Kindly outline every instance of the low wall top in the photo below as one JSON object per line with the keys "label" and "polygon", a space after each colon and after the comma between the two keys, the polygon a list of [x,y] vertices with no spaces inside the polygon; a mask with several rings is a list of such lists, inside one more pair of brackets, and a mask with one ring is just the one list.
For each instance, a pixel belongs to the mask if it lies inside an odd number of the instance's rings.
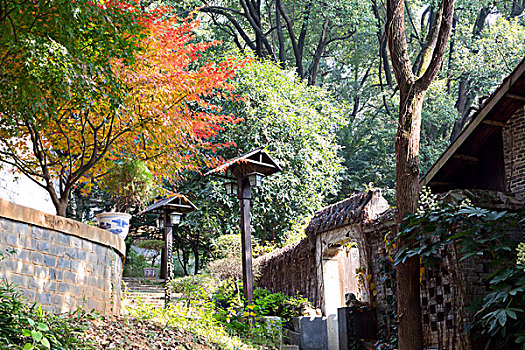
{"label": "low wall top", "polygon": [[46,213],[27,207],[12,203],[6,200],[0,199],[0,217],[44,228],[53,230],[81,238],[113,248],[117,252],[124,258],[126,250],[124,240],[111,232],[75,220]]}

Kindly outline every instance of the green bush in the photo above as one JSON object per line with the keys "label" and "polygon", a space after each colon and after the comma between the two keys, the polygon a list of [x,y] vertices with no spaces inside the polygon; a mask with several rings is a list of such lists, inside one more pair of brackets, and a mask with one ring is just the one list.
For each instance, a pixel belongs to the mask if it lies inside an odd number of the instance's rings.
{"label": "green bush", "polygon": [[489,280],[491,291],[484,299],[481,308],[477,314],[478,323],[482,328],[483,332],[489,335],[494,348],[505,348],[508,344],[513,343],[520,344],[525,350],[525,264],[521,262],[518,255],[517,263],[501,267]]}
{"label": "green bush", "polygon": [[43,311],[34,304],[30,306],[24,303],[24,298],[12,285],[3,280],[0,283],[0,349],[21,349],[25,350],[40,349],[56,349],[73,350],[92,349],[94,347],[77,336],[87,327],[87,320],[91,317],[80,310],[71,314],[57,315]]}
{"label": "green bush", "polygon": [[[444,261],[452,261],[451,247],[455,247],[460,261],[473,258],[488,261],[495,271],[484,279],[484,283],[492,289],[483,300],[471,300],[468,310],[475,316],[473,323],[463,325],[475,335],[484,334],[489,336],[488,345],[492,349],[506,349],[513,344],[525,348],[525,266],[521,263],[523,244],[512,238],[510,233],[519,230],[518,221],[523,219],[524,213],[514,214],[489,210],[471,206],[469,202],[456,205],[437,205],[407,217],[401,231],[396,239],[403,239],[412,243],[398,250],[395,259],[396,264],[404,262],[408,258],[419,255],[424,265],[437,266],[445,269],[455,280],[459,280],[460,276],[455,264],[444,264]],[[467,297],[467,291],[459,283],[458,290],[462,297]],[[466,317],[460,315],[457,320],[460,324]]]}
{"label": "green bush", "polygon": [[150,266],[145,259],[145,257],[139,254],[133,246],[131,246],[126,256],[126,260],[124,265],[123,276],[126,277],[143,277],[144,273],[143,268]]}
{"label": "green bush", "polygon": [[216,290],[219,284],[218,280],[209,275],[203,274],[197,274],[199,275],[194,275],[176,278],[170,281],[168,286],[170,289],[171,293],[181,293],[183,296],[183,298],[191,298],[195,295],[195,291],[201,289],[205,291],[210,295]]}
{"label": "green bush", "polygon": [[213,254],[216,259],[231,258],[240,257],[242,249],[241,246],[241,234],[226,234],[220,236],[215,239],[212,243]]}
{"label": "green bush", "polygon": [[266,316],[276,316],[281,317],[285,326],[291,329],[293,328],[293,319],[302,315],[304,309],[308,307],[312,308],[311,303],[305,298],[298,295],[291,297],[281,293],[273,293],[263,288],[254,288],[254,303],[253,308],[246,310],[244,306],[244,298],[242,294],[242,288],[231,284],[223,284],[213,296],[217,311],[217,317],[220,321],[225,322],[238,330],[245,330],[247,322],[246,318],[250,316],[256,319]]}
{"label": "green bush", "polygon": [[[200,286],[193,286],[189,283],[189,279],[185,277],[184,282],[179,281],[180,285],[184,285],[181,290],[190,290],[189,296],[182,299],[175,303],[171,303],[165,308],[159,308],[139,302],[136,306],[127,310],[128,314],[133,317],[144,320],[151,320],[169,327],[176,327],[187,331],[205,340],[208,345],[216,344],[220,349],[231,350],[237,350],[276,349],[277,347],[268,347],[266,342],[248,330],[246,333],[240,333],[232,332],[230,328],[226,327],[224,323],[218,321],[215,316],[217,312],[206,291]],[[260,343],[264,343],[262,347]]]}

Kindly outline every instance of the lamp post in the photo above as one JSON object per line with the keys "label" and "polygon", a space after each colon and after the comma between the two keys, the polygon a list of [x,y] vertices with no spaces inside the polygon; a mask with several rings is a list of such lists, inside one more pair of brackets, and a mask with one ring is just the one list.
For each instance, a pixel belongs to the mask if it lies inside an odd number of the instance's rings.
{"label": "lamp post", "polygon": [[240,225],[241,233],[242,255],[243,285],[244,295],[249,305],[253,302],[253,278],[252,261],[251,238],[251,208],[252,188],[260,186],[262,182],[262,178],[273,174],[281,170],[278,164],[261,147],[228,161],[224,164],[209,172],[205,176],[211,175],[228,179],[224,186],[228,195],[237,195],[240,201],[240,209],[241,221]]}
{"label": "lamp post", "polygon": [[[148,213],[158,214],[162,217],[163,227],[163,239],[165,243],[161,253],[161,269],[160,278],[167,281],[171,277],[172,271],[172,266],[171,262],[173,241],[173,226],[180,224],[181,220],[183,214],[194,211],[198,208],[183,195],[177,194],[177,195],[166,197],[154,203],[144,210],[141,214]],[[158,226],[160,227],[160,221],[159,219]]]}

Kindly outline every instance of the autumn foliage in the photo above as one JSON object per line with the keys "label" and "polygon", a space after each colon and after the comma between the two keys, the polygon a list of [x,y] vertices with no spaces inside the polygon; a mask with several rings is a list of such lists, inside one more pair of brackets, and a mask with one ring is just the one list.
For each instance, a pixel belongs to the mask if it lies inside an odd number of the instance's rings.
{"label": "autumn foliage", "polygon": [[[207,156],[205,150],[219,146],[207,141],[220,130],[223,123],[235,122],[234,116],[220,114],[220,109],[208,101],[212,98],[227,98],[231,87],[228,82],[241,62],[232,58],[217,62],[202,62],[201,53],[219,42],[197,42],[193,33],[199,23],[190,17],[181,20],[172,15],[168,7],[144,13],[136,3],[110,1],[93,3],[83,0],[77,2],[79,7],[78,21],[66,24],[80,31],[82,36],[52,43],[62,49],[77,39],[76,47],[85,47],[77,52],[71,50],[54,57],[47,57],[46,64],[74,62],[68,67],[60,65],[56,68],[57,83],[53,84],[45,77],[36,79],[42,92],[35,94],[41,101],[26,101],[17,95],[36,89],[30,75],[39,68],[30,66],[39,63],[34,59],[28,59],[28,50],[18,32],[18,46],[11,43],[2,47],[4,57],[10,57],[6,50],[16,48],[14,57],[0,68],[5,72],[14,72],[17,65],[28,64],[30,68],[22,78],[12,75],[13,83],[20,83],[22,88],[17,92],[6,93],[0,113],[2,147],[0,153],[3,161],[13,165],[48,191],[59,215],[64,215],[71,189],[79,185],[88,190],[92,180],[104,175],[116,161],[128,159],[143,159],[156,178],[165,181],[175,181],[182,170],[195,168],[215,161]],[[48,16],[40,15],[40,26],[48,26],[52,32],[59,23],[52,8],[45,8]],[[103,21],[102,29],[91,24]],[[35,37],[30,29],[25,38]],[[105,44],[93,40],[108,40]]]}

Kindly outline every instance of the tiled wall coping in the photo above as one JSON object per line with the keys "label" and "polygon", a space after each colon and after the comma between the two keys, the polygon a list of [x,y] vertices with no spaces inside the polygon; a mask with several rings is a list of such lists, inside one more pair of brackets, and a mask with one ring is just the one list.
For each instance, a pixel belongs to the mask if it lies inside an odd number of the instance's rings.
{"label": "tiled wall coping", "polygon": [[34,209],[19,205],[0,199],[0,217],[17,221],[44,228],[53,230],[81,238],[86,240],[104,245],[114,249],[124,259],[126,250],[124,240],[111,232],[74,220],[42,212]]}

